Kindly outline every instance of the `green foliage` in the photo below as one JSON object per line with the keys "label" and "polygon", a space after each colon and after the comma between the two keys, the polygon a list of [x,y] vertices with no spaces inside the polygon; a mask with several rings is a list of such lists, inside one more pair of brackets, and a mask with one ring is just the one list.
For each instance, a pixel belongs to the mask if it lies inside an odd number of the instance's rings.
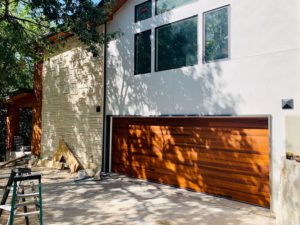
{"label": "green foliage", "polygon": [[[36,28],[29,24],[21,22],[16,21],[13,19],[9,20],[5,20],[2,15],[3,13],[3,7],[1,7],[0,14],[0,30],[0,97],[5,95],[10,91],[19,87],[29,88],[32,83],[32,67],[35,56],[34,46],[31,43],[31,42],[35,36],[33,32]],[[10,10],[13,15],[22,17],[28,9],[24,7],[19,9],[16,5],[12,5]]]}
{"label": "green foliage", "polygon": [[53,47],[46,37],[46,34],[65,32],[70,32],[74,34],[86,45],[88,50],[93,53],[94,56],[98,56],[97,46],[115,37],[117,33],[110,34],[106,36],[96,30],[97,25],[105,23],[116,1],[112,0],[102,1],[100,7],[91,0],[1,0],[0,3],[0,94],[0,98],[4,96],[9,92],[17,88],[30,88],[32,84],[33,70],[34,63],[42,59],[43,55],[41,49],[44,51],[50,51]]}

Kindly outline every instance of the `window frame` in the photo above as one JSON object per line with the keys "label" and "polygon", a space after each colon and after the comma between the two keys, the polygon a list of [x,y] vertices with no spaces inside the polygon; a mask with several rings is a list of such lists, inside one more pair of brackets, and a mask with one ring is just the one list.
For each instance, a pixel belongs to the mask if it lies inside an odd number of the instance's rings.
{"label": "window frame", "polygon": [[[200,15],[196,14],[195,15],[169,23],[161,25],[162,26],[155,27],[154,32],[154,41],[155,39],[154,48],[154,72],[159,72],[178,69],[185,67],[191,67],[199,64],[199,28],[199,16]],[[157,30],[164,27],[168,26],[172,24],[184,21],[196,17],[197,19],[197,31],[196,29],[197,37],[197,63],[193,64],[195,65],[184,66],[176,68],[160,70],[157,69],[158,64],[157,48],[158,41],[157,38]]]}
{"label": "window frame", "polygon": [[[134,19],[135,23],[149,19],[153,17],[153,9],[152,9],[153,7],[152,0],[147,0],[139,4],[135,5],[134,12]],[[142,5],[147,3],[150,2],[151,4],[151,16],[148,18],[141,20],[137,20],[137,8]]]}
{"label": "window frame", "polygon": [[[151,37],[152,33],[152,29],[150,29],[137,33],[134,34],[134,75],[140,75],[147,74],[152,72],[152,42]],[[137,36],[147,32],[150,32],[149,38],[150,40],[150,70],[149,72],[145,72],[141,73],[142,72],[137,72],[136,68],[137,66],[137,45],[136,47],[137,41]]]}
{"label": "window frame", "polygon": [[[204,64],[216,62],[222,61],[226,61],[231,59],[231,8],[229,3],[228,5],[226,5],[203,12],[202,17],[202,56],[202,63]],[[205,24],[205,15],[208,13],[214,12],[220,10],[224,8],[227,8],[228,16],[228,55],[226,58],[218,59],[217,59],[206,61],[205,56],[205,45],[206,41],[205,36],[206,36],[205,29],[206,29]]]}

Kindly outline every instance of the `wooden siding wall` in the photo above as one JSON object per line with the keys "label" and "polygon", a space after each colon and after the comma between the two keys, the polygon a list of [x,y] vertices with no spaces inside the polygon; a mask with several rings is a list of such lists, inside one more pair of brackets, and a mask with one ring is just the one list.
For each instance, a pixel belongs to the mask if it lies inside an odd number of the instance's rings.
{"label": "wooden siding wall", "polygon": [[146,117],[115,117],[113,121],[112,152],[112,172],[118,173],[180,187],[222,196],[236,200],[266,207],[270,207],[269,168],[269,141],[268,118],[264,118],[216,117]]}
{"label": "wooden siding wall", "polygon": [[[6,122],[7,126],[6,143],[6,147],[7,151],[12,151],[13,149],[14,136],[15,136],[19,135],[20,127],[20,109],[25,108],[31,108],[33,109],[37,107],[36,100],[36,98],[33,93],[20,93],[19,95],[11,97],[9,100],[9,102],[4,105],[8,108]],[[33,122],[32,126],[34,127],[35,123]],[[33,114],[33,121],[35,119]],[[33,138],[32,143],[34,143],[34,139]]]}
{"label": "wooden siding wall", "polygon": [[42,75],[43,69],[43,62],[42,62],[35,64],[34,77],[34,92],[36,104],[33,108],[32,113],[33,120],[32,123],[32,148],[31,150],[33,155],[39,156],[41,153],[41,144],[42,126],[41,128],[42,122],[42,108],[43,82],[43,73]]}
{"label": "wooden siding wall", "polygon": [[31,151],[33,155],[39,156],[41,152],[41,123],[42,117],[41,119],[42,105],[42,75],[43,63],[41,62],[34,65],[34,83],[33,85],[34,89],[34,93],[29,93],[25,92],[11,97],[5,105],[8,110],[6,121],[7,125],[7,135],[6,139],[7,147],[6,145],[7,151],[12,151],[13,149],[14,136],[19,135],[20,109],[25,108],[32,108],[32,142]]}
{"label": "wooden siding wall", "polygon": [[20,115],[19,108],[13,107],[9,107],[7,113],[6,122],[7,126],[6,143],[6,148],[8,151],[12,151],[13,149],[13,142],[14,136],[19,134],[19,125]]}

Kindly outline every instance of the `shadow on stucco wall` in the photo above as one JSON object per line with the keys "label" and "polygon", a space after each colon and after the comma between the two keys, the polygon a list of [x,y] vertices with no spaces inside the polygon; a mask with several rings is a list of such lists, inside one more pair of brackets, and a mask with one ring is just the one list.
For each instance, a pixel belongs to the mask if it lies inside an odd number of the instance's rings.
{"label": "shadow on stucco wall", "polygon": [[[154,61],[152,65],[151,73],[139,75],[134,75],[134,35],[150,28],[142,23],[134,23],[126,26],[123,32],[125,34],[118,39],[113,41],[108,45],[107,68],[107,113],[114,115],[151,115],[174,114],[200,114],[205,115],[209,114],[216,115],[235,115],[237,111],[237,107],[242,102],[241,97],[225,91],[226,87],[225,79],[223,78],[222,67],[226,62],[217,62],[202,64],[201,43],[198,43],[198,65],[165,71],[154,72]],[[155,17],[151,19],[153,22],[150,26],[152,30],[151,38],[152,42],[152,62],[155,59],[155,25],[159,19],[159,24],[164,24],[169,23],[172,13],[171,12],[166,14],[158,19]],[[120,20],[131,20],[127,18],[117,18]],[[176,45],[180,48],[180,42]]]}
{"label": "shadow on stucco wall", "polygon": [[[266,128],[246,126],[234,128],[212,126],[205,127],[195,124],[185,128],[184,123],[163,125],[159,122],[151,124],[142,124],[133,120],[125,119],[123,124],[113,125],[112,150],[113,171],[128,174],[132,176],[219,195],[263,206],[269,207],[269,135]],[[227,65],[226,61],[201,64],[202,57],[198,57],[198,65],[184,68],[141,75],[134,75],[134,34],[146,29],[138,24],[128,26],[125,31],[129,32],[109,45],[107,67],[107,113],[111,115],[126,115],[130,116],[139,115],[145,116],[178,115],[236,115],[242,101],[241,97],[226,90],[227,82],[224,78],[223,67]],[[155,54],[152,46],[152,61]],[[155,43],[152,36],[152,44]],[[267,121],[264,126],[268,126]]]}

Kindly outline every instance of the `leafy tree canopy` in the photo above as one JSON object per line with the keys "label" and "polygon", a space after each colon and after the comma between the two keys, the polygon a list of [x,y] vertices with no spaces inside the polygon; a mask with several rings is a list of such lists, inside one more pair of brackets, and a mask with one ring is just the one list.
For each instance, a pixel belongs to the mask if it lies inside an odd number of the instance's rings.
{"label": "leafy tree canopy", "polygon": [[0,97],[13,89],[21,87],[28,88],[32,86],[33,68],[34,62],[41,59],[42,54],[38,54],[39,50],[51,49],[51,44],[45,39],[46,34],[65,32],[70,32],[76,35],[87,47],[87,49],[97,56],[97,45],[102,44],[115,36],[117,33],[111,34],[105,37],[103,33],[97,33],[96,26],[104,23],[115,4],[115,0],[102,0],[99,8],[99,3],[94,0],[0,0]]}

